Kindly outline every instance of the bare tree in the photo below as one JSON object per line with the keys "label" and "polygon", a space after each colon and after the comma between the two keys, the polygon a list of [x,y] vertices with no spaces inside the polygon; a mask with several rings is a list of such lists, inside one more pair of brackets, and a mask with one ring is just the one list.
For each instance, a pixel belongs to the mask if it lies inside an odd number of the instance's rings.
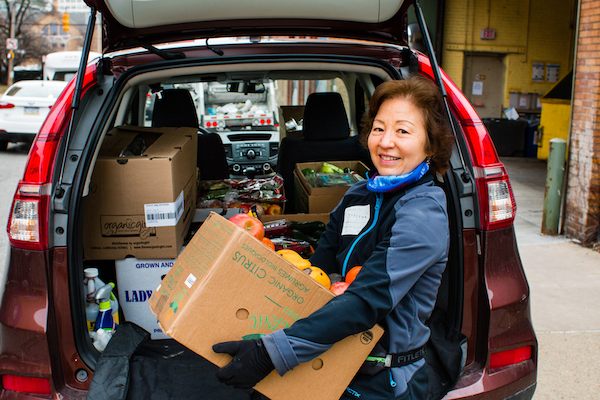
{"label": "bare tree", "polygon": [[14,65],[18,65],[25,60],[30,59],[41,60],[42,55],[48,53],[48,44],[41,38],[40,29],[36,29],[39,18],[47,11],[48,3],[46,0],[4,0],[3,5],[0,9],[0,65],[2,72],[1,80],[6,83],[6,73],[8,61],[8,51],[6,48],[6,39],[10,37],[11,28],[14,33],[14,37],[19,40],[19,50],[14,53]]}

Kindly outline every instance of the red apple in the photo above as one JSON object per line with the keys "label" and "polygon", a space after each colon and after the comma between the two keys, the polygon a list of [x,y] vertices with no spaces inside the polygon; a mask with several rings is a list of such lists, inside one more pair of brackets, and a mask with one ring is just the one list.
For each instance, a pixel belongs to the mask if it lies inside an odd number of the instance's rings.
{"label": "red apple", "polygon": [[242,210],[245,213],[249,213],[250,211],[250,205],[245,203],[241,203],[238,208]]}
{"label": "red apple", "polygon": [[280,215],[282,210],[280,206],[276,204],[272,204],[266,211],[266,214],[269,215]]}
{"label": "red apple", "polygon": [[262,241],[264,234],[264,227],[260,220],[254,217],[249,214],[244,213],[236,214],[229,218],[229,220],[256,238],[260,241]]}
{"label": "red apple", "polygon": [[345,292],[349,285],[347,282],[342,281],[334,283],[330,287],[330,291],[336,295],[340,295]]}

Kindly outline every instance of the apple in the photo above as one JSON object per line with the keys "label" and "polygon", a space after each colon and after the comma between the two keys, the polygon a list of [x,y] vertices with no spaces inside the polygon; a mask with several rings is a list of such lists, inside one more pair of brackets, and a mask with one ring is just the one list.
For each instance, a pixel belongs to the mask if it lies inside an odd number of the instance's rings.
{"label": "apple", "polygon": [[349,285],[347,282],[341,281],[339,282],[333,283],[330,287],[330,291],[336,295],[340,295],[345,292]]}
{"label": "apple", "polygon": [[238,207],[238,208],[243,211],[241,212],[248,213],[250,212],[250,205],[245,203],[241,203]]}
{"label": "apple", "polygon": [[249,214],[244,213],[240,213],[236,214],[229,218],[229,222],[230,221],[246,231],[260,241],[262,241],[264,234],[264,227],[261,221],[254,217]]}
{"label": "apple", "polygon": [[266,214],[269,215],[280,215],[282,210],[280,206],[276,204],[272,204],[274,205],[270,205],[270,207],[266,210]]}

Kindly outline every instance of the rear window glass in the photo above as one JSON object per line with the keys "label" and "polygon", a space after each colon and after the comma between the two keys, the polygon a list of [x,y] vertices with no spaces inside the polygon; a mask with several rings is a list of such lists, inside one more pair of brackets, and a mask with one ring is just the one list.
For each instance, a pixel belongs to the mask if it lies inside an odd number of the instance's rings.
{"label": "rear window glass", "polygon": [[25,87],[15,86],[7,93],[7,96],[22,97],[30,97],[55,98],[59,96],[63,89],[62,87],[58,87],[54,86],[51,87],[47,86],[29,86]]}
{"label": "rear window glass", "polygon": [[[202,122],[211,116],[220,115],[240,115],[246,112],[260,112],[264,113],[273,112],[277,113],[277,108],[283,106],[304,106],[310,94],[316,92],[338,92],[342,97],[347,113],[349,114],[348,90],[341,78],[324,80],[285,80],[267,81],[254,92],[245,92],[241,89],[235,91],[225,83],[217,82],[203,82],[180,84],[162,85],[163,89],[181,88],[189,90],[196,107],[201,126],[207,126]],[[144,119],[144,126],[151,126],[154,103],[157,94],[148,90],[146,97]],[[298,115],[298,124],[302,116]]]}

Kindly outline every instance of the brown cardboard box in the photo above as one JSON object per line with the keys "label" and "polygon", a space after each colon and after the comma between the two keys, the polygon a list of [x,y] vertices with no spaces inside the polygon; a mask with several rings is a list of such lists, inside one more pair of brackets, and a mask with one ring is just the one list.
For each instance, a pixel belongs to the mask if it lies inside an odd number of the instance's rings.
{"label": "brown cardboard box", "polygon": [[[84,257],[89,260],[98,259],[122,259],[128,256],[133,256],[139,259],[158,258],[176,258],[179,254],[194,214],[196,203],[196,176],[197,130],[192,128],[159,128],[121,127],[108,131],[94,169],[86,205],[84,243]],[[142,156],[118,157],[122,150],[138,135],[142,135],[148,146]]]}
{"label": "brown cardboard box", "polygon": [[304,105],[300,106],[280,106],[278,112],[280,132],[280,137],[283,138],[287,136],[296,137],[303,137],[302,130],[287,130],[285,123],[291,120],[292,118],[295,119],[297,124],[301,126],[301,122],[303,118],[305,107]]}
{"label": "brown cardboard box", "polygon": [[[297,163],[294,172],[294,192],[296,208],[307,213],[330,213],[338,203],[349,188],[349,186],[329,187],[312,187],[302,173],[303,168],[311,168],[318,172],[324,162],[306,162],[306,163]],[[330,161],[330,163],[342,169],[346,168],[350,168],[364,178],[369,169],[365,164],[359,161]]]}
{"label": "brown cardboard box", "polygon": [[[231,359],[230,355],[213,353],[212,346],[219,342],[251,338],[290,326],[295,320],[308,316],[333,298],[332,293],[236,225],[216,214],[210,214],[150,299],[150,306],[165,333],[218,366],[225,366]],[[281,377],[273,372],[254,388],[273,400],[338,399],[384,332],[378,325],[370,330],[344,339],[311,362],[301,364]]]}

